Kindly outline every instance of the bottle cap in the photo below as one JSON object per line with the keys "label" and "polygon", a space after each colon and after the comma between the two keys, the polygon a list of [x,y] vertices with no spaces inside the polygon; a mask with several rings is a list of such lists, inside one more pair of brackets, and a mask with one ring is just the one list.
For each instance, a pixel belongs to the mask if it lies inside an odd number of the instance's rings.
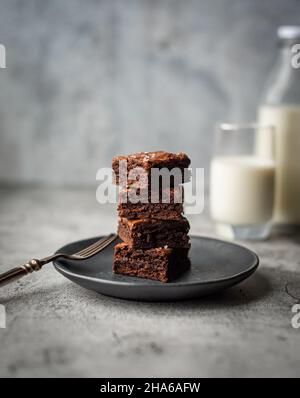
{"label": "bottle cap", "polygon": [[300,41],[300,26],[280,26],[277,31],[277,35],[280,40],[289,40],[294,41],[292,40],[299,39]]}

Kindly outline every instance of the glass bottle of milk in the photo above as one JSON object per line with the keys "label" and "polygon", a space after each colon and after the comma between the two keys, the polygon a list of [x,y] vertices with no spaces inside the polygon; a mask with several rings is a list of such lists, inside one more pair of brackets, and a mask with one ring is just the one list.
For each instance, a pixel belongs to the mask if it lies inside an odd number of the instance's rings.
{"label": "glass bottle of milk", "polygon": [[[276,157],[275,198],[274,221],[279,224],[289,224],[300,225],[300,26],[283,26],[278,29],[279,47],[278,59],[270,78],[263,103],[260,107],[258,116],[260,124],[266,125],[274,125],[276,132],[275,138],[276,142]],[[262,153],[269,151],[269,142],[261,135],[258,145],[258,150]]]}

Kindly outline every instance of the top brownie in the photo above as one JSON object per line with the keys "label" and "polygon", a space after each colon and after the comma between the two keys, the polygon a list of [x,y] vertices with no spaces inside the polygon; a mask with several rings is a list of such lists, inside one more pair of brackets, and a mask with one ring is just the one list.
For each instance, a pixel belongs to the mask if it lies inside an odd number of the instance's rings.
{"label": "top brownie", "polygon": [[[123,177],[126,177],[127,181],[127,186],[137,182],[140,182],[139,186],[146,186],[150,184],[151,169],[155,168],[160,169],[166,168],[168,171],[178,167],[182,173],[181,183],[187,180],[183,170],[188,168],[190,164],[190,160],[187,155],[181,152],[179,153],[170,153],[162,151],[157,151],[155,152],[144,152],[136,153],[126,156],[118,156],[113,158],[112,167],[115,174],[115,183],[118,184],[124,183],[120,175],[120,166],[123,161],[126,167]],[[134,169],[138,170],[137,168],[143,169],[143,176],[146,176],[148,184],[143,183],[146,181],[133,176],[133,179],[128,178],[129,173]]]}

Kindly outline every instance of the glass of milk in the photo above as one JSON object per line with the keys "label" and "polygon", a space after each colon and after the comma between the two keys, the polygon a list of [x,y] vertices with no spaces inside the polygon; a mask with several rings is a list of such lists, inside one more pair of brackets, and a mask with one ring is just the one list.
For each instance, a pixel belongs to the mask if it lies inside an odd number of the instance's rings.
{"label": "glass of milk", "polygon": [[[275,173],[275,147],[274,128],[268,125],[248,124],[221,124],[218,128],[216,134],[214,154],[211,165],[210,188],[210,206],[211,216],[215,223],[217,234],[230,239],[264,239],[270,234],[274,205]],[[260,145],[263,139],[266,145]]]}

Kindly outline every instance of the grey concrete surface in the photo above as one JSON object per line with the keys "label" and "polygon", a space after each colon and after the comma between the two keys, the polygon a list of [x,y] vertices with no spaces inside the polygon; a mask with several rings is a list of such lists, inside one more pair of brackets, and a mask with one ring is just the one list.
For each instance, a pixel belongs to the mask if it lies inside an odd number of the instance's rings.
{"label": "grey concrete surface", "polygon": [[172,151],[187,151],[193,160],[194,166],[207,168],[212,150],[214,124],[218,121],[248,121],[254,118],[263,87],[273,65],[276,52],[276,28],[282,24],[299,24],[300,4],[298,0],[55,0],[0,0],[0,42],[7,48],[7,69],[0,69],[0,180],[69,184],[93,184],[97,169],[110,164],[112,156],[133,151],[160,149]]}
{"label": "grey concrete surface", "polygon": [[[245,244],[257,252],[261,260],[261,265],[255,274],[245,282],[222,293],[202,299],[175,303],[140,303],[105,297],[84,289],[65,279],[50,266],[14,284],[0,289],[0,303],[6,307],[7,317],[7,329],[0,329],[0,377],[70,377],[151,376],[186,377],[241,376],[300,377],[300,330],[291,327],[292,306],[297,300],[285,292],[287,283],[289,294],[300,298],[300,236],[274,236],[269,241]],[[97,204],[94,190],[71,190],[27,188],[16,189],[0,188],[0,271],[21,264],[30,258],[47,255],[68,242],[112,231],[116,225],[115,206],[101,206]],[[213,236],[212,224],[206,214],[191,217],[192,232]]]}

